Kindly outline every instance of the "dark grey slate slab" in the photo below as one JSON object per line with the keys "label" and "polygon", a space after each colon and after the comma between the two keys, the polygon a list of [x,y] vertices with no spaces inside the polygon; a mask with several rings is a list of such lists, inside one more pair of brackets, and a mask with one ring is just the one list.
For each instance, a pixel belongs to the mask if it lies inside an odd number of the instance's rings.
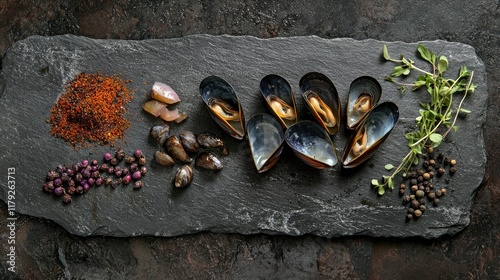
{"label": "dark grey slate slab", "polygon": [[[73,36],[33,37],[20,41],[9,50],[3,61],[0,107],[0,164],[3,201],[7,201],[6,180],[7,167],[15,167],[16,174],[15,210],[19,213],[53,220],[75,235],[135,236],[140,235],[171,236],[205,231],[249,234],[258,233],[295,235],[311,234],[328,237],[356,235],[435,238],[444,235],[453,235],[468,225],[473,197],[483,178],[486,161],[482,127],[485,121],[486,77],[484,66],[471,46],[443,41],[423,42],[430,50],[448,57],[453,75],[462,64],[475,72],[474,81],[478,87],[476,93],[465,101],[465,107],[473,111],[467,118],[458,120],[459,133],[448,138],[441,151],[457,159],[459,171],[446,186],[449,190],[440,207],[429,209],[418,222],[405,223],[405,209],[396,190],[379,198],[370,185],[370,179],[386,174],[383,166],[387,163],[398,164],[407,151],[404,133],[413,126],[418,112],[418,102],[425,94],[399,94],[394,85],[383,81],[394,65],[380,61],[382,44],[387,44],[393,54],[404,53],[414,57],[417,43],[385,42],[372,40],[324,39],[312,36],[268,39],[246,37],[197,35],[176,39],[135,41],[99,40]],[[170,181],[175,169],[162,167],[149,163],[150,172],[145,179],[146,187],[134,192],[130,187],[113,189],[105,187],[94,189],[67,205],[40,190],[47,170],[59,164],[68,164],[86,158],[100,158],[103,152],[115,150],[109,147],[96,147],[74,150],[66,143],[50,136],[47,120],[50,109],[63,91],[64,84],[80,72],[99,72],[132,80],[130,85],[137,93],[127,108],[133,123],[121,145],[129,152],[140,147],[150,159],[157,148],[148,138],[148,130],[155,120],[140,109],[147,97],[154,81],[162,81],[172,86],[183,98],[179,108],[189,113],[189,119],[184,123],[172,126],[172,134],[186,129],[196,132],[211,131],[223,136],[232,154],[222,159],[226,168],[218,173],[195,169],[194,184],[183,190],[174,190]],[[352,172],[340,173],[340,167],[324,170],[316,170],[304,165],[287,149],[274,169],[259,175],[253,166],[247,142],[235,140],[224,134],[209,117],[198,93],[198,85],[207,75],[219,75],[233,85],[241,100],[248,120],[254,113],[266,111],[258,89],[260,79],[271,72],[286,77],[294,89],[302,118],[308,118],[298,92],[298,82],[302,75],[310,71],[321,71],[334,81],[344,103],[349,83],[360,75],[371,75],[381,82],[384,92],[381,101],[393,101],[400,106],[400,122],[380,150],[364,165]],[[339,155],[348,135],[344,130],[333,138]]]}

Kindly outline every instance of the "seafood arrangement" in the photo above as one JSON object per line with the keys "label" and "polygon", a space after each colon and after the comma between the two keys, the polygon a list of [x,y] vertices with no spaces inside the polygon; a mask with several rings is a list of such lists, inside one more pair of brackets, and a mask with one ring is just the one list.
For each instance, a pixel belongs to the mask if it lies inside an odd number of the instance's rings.
{"label": "seafood arrangement", "polygon": [[[339,161],[332,137],[340,131],[343,122],[340,98],[334,83],[323,73],[311,72],[304,75],[299,82],[300,94],[313,120],[299,119],[296,102],[292,88],[286,79],[276,74],[267,75],[260,81],[260,93],[270,113],[256,113],[246,124],[242,105],[234,88],[220,76],[209,76],[199,84],[199,93],[211,117],[227,134],[238,140],[247,139],[253,162],[258,173],[266,172],[278,162],[286,144],[297,157],[307,165],[317,169],[331,168],[337,165]],[[183,188],[191,184],[195,173],[193,167],[207,170],[218,171],[223,169],[223,163],[213,151],[217,150],[223,157],[229,154],[223,139],[211,133],[195,133],[185,130],[175,135],[170,133],[169,121],[179,123],[187,118],[187,113],[179,113],[179,109],[169,109],[168,106],[180,102],[178,94],[169,86],[155,81],[151,91],[150,99],[145,102],[142,107],[148,113],[163,120],[150,128],[149,135],[161,147],[153,154],[154,162],[162,166],[171,167],[180,163],[171,181],[176,188]],[[343,168],[355,168],[368,159],[386,139],[398,120],[399,115],[398,108],[394,103],[388,102],[378,104],[382,92],[380,84],[373,77],[363,76],[352,81],[348,92],[345,123],[347,130],[352,133],[343,151],[340,161]]]}
{"label": "seafood arrangement", "polygon": [[[307,120],[299,120],[294,95],[290,85],[283,77],[273,74],[265,76],[260,83],[260,91],[267,107],[272,115],[260,113],[252,117],[245,126],[242,106],[234,89],[221,77],[211,76],[203,80],[200,85],[200,94],[215,122],[225,131],[235,138],[241,140],[246,134],[256,170],[260,173],[267,171],[278,162],[285,142],[297,157],[312,168],[321,169],[335,166],[339,160],[331,137],[341,130],[342,119],[340,98],[334,83],[324,74],[316,72],[306,73],[300,80],[299,87],[305,104],[315,121]],[[397,105],[391,102],[378,103],[383,90],[377,80],[368,76],[361,76],[352,82],[348,91],[348,98],[346,106],[346,127],[352,134],[345,146],[340,160],[343,168],[355,168],[370,158],[386,139],[398,121],[399,113]]]}

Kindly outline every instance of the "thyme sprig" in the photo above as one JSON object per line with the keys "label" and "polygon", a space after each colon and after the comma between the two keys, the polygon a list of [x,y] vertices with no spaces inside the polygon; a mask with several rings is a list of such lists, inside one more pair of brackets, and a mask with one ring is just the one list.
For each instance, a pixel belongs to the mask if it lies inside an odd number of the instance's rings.
{"label": "thyme sprig", "polygon": [[[395,176],[401,172],[408,172],[412,165],[418,164],[420,155],[424,154],[428,147],[437,148],[452,129],[456,132],[458,128],[455,124],[459,113],[470,113],[470,111],[462,107],[465,99],[469,92],[473,93],[476,87],[472,82],[474,72],[462,66],[456,79],[445,78],[444,74],[448,68],[448,59],[444,56],[438,56],[419,43],[417,49],[421,58],[432,66],[429,71],[416,66],[414,61],[401,55],[398,60],[390,57],[386,44],[383,48],[383,59],[398,64],[393,69],[390,75],[385,79],[397,85],[399,90],[404,94],[409,86],[413,92],[422,88],[426,89],[430,96],[429,103],[420,102],[419,114],[416,118],[416,130],[406,133],[405,137],[408,142],[409,151],[391,175],[384,175],[380,183],[378,179],[374,179],[370,182],[377,190],[379,195],[383,195],[386,188],[393,189]],[[416,71],[420,74],[413,83],[404,83],[394,78],[409,76],[412,71]],[[455,111],[453,104],[453,98],[458,92],[464,93]],[[388,170],[395,169],[391,163],[384,166]]]}

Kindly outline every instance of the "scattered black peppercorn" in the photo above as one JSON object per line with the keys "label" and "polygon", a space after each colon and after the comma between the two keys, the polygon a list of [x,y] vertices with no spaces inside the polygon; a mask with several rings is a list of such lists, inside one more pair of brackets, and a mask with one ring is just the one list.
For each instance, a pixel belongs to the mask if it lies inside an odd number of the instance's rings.
{"label": "scattered black peppercorn", "polygon": [[450,175],[452,175],[456,173],[456,167],[452,166],[454,167],[450,167],[449,171]]}
{"label": "scattered black peppercorn", "polygon": [[[455,165],[457,164],[456,160],[447,158],[441,153],[438,154],[436,158],[434,158],[433,149],[429,147],[428,149],[428,153],[422,156],[422,169],[412,167],[412,168],[403,174],[403,179],[410,181],[408,185],[404,182],[400,185],[399,193],[402,198],[402,204],[408,206],[407,220],[415,220],[421,216],[427,209],[425,205],[427,201],[432,202],[433,207],[437,207],[440,203],[440,199],[446,194],[446,188],[441,187],[442,181],[439,181],[441,177],[445,174],[447,168],[450,175],[456,174],[457,170]],[[411,192],[411,195],[405,195],[405,192],[407,185]],[[450,181],[450,178],[444,178],[444,182],[449,185]],[[437,173],[438,177],[435,177]],[[436,190],[434,184],[436,184]]]}

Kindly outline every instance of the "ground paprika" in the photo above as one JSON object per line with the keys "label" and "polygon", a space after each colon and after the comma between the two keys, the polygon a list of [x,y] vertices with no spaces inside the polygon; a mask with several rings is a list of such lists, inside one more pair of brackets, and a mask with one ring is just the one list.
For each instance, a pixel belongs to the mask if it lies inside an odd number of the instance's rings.
{"label": "ground paprika", "polygon": [[99,72],[95,74],[80,73],[70,82],[65,86],[65,93],[61,95],[51,110],[50,121],[52,135],[63,139],[71,144],[74,148],[86,146],[92,143],[97,143],[101,145],[113,144],[117,140],[123,138],[125,132],[131,125],[130,121],[125,118],[125,105],[133,98],[133,93],[125,86],[131,81],[125,81],[117,76],[110,76],[104,75]]}

